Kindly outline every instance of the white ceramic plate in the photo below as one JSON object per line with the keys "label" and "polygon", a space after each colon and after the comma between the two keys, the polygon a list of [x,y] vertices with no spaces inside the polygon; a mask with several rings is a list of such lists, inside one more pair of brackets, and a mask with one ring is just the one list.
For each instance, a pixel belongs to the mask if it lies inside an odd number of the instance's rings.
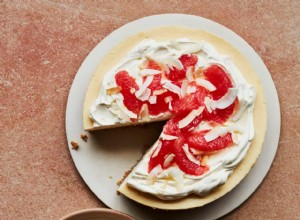
{"label": "white ceramic plate", "polygon": [[[236,34],[223,26],[210,20],[197,16],[178,14],[163,14],[143,18],[127,24],[113,32],[94,48],[82,64],[73,82],[69,95],[66,112],[66,130],[69,147],[75,166],[85,182],[98,198],[111,208],[131,215],[138,219],[148,220],[157,219],[173,219],[177,220],[186,219],[216,219],[228,213],[240,205],[253,193],[263,180],[271,165],[277,149],[280,131],[280,108],[276,90],[269,72],[261,59],[249,44]],[[140,158],[146,146],[151,146],[161,131],[162,123],[155,124],[144,127],[131,127],[95,132],[88,134],[89,139],[86,143],[81,140],[79,135],[83,133],[82,116],[82,108],[86,90],[99,61],[118,43],[136,33],[159,26],[181,26],[205,30],[222,38],[240,50],[254,68],[262,84],[267,101],[268,121],[266,139],[260,156],[256,164],[242,182],[229,193],[216,201],[200,208],[182,211],[169,211],[155,210],[138,204],[122,196],[116,194],[117,187],[116,183],[131,166]],[[75,151],[70,144],[71,140],[77,141],[80,145],[79,150]]]}

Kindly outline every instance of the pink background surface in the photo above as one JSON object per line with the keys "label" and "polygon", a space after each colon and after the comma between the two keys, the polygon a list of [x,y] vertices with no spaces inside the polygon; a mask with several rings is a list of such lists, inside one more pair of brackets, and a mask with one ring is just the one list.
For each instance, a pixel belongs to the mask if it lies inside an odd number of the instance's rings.
{"label": "pink background surface", "polygon": [[281,135],[277,154],[270,170],[264,181],[254,194],[241,206],[222,219],[300,219],[300,195],[299,191],[300,177],[300,150],[299,146],[300,140],[300,72],[300,1],[232,1],[83,1],[8,1],[0,0],[0,146],[0,219],[57,219],[71,212],[86,208],[104,207],[103,203],[89,190],[75,168],[68,149],[65,134],[65,109],[69,90],[77,70],[90,51],[106,36],[117,28],[131,21],[149,15],[165,13],[184,13],[202,16],[217,22],[231,29],[245,39],[257,52],[262,58],[269,70],[275,83],[279,96],[282,120]]}

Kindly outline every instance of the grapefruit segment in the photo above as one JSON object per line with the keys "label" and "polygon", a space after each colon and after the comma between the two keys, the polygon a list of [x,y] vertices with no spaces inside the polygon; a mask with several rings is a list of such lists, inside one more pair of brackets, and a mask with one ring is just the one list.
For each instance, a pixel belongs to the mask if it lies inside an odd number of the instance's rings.
{"label": "grapefruit segment", "polygon": [[[148,165],[148,173],[149,173],[158,165],[162,165],[160,166],[164,169],[168,167],[164,167],[164,163],[165,159],[166,156],[173,152],[173,147],[174,141],[172,140],[160,140],[161,142],[161,146],[157,154],[158,155],[154,155],[155,151],[152,152]],[[169,164],[169,165],[170,166],[172,163]]]}
{"label": "grapefruit segment", "polygon": [[179,138],[179,139],[175,141],[174,148],[175,159],[176,163],[180,169],[181,170],[185,173],[191,175],[201,175],[207,171],[208,171],[209,167],[207,166],[202,166],[201,164],[199,165],[189,160],[185,152],[184,153],[183,145],[185,142],[185,138]]}
{"label": "grapefruit segment", "polygon": [[160,95],[157,95],[156,103],[154,104],[153,105],[148,102],[148,107],[150,115],[157,115],[161,113],[165,113],[165,112],[169,111],[169,103],[165,101],[167,97],[171,97],[171,106],[173,102],[178,99],[178,95],[173,93],[169,91],[166,92]]}
{"label": "grapefruit segment", "polygon": [[220,123],[224,123],[233,113],[237,104],[238,104],[238,99],[236,99],[234,103],[231,104],[231,105],[224,109],[217,109],[209,113],[205,107],[205,110],[203,112],[203,119],[210,121],[212,121],[222,124]]}
{"label": "grapefruit segment", "polygon": [[225,70],[218,65],[212,65],[210,66],[204,70],[203,74],[206,80],[210,81],[216,88],[216,90],[211,92],[212,97],[214,100],[218,100],[219,99],[227,93],[228,89],[233,87],[233,84],[231,80],[229,75],[225,72]]}
{"label": "grapefruit segment", "polygon": [[190,147],[200,151],[209,152],[211,152],[223,149],[231,145],[233,142],[231,133],[228,133],[222,137],[219,137],[209,142],[206,141],[204,137],[204,135],[208,132],[206,131],[202,131],[200,132],[194,132],[187,136],[187,142]]}
{"label": "grapefruit segment", "polygon": [[198,57],[194,54],[183,54],[179,59],[183,65],[185,70],[187,70],[187,68],[191,66],[195,66],[198,61]]}
{"label": "grapefruit segment", "polygon": [[140,89],[139,88],[134,79],[134,78],[129,75],[127,71],[120,71],[115,75],[115,79],[117,84],[121,89],[121,94],[122,94],[124,98],[123,102],[127,109],[135,113],[135,114],[139,114],[140,111],[143,104],[143,103],[141,100],[137,99],[134,93],[132,93],[132,89],[136,90]]}
{"label": "grapefruit segment", "polygon": [[174,103],[174,107],[173,111],[176,116],[184,116],[191,112],[193,110],[199,108],[199,106],[203,105],[205,96],[209,95],[208,94],[208,91],[202,87],[198,86],[194,86],[196,87],[196,92],[191,94],[189,94],[180,99],[175,102]]}
{"label": "grapefruit segment", "polygon": [[[154,78],[152,82],[148,87],[152,91],[162,89],[161,80],[162,77],[161,74],[156,74],[158,75],[154,75]],[[150,60],[146,66],[146,69],[161,70],[160,66],[155,62],[151,60],[151,62]]]}
{"label": "grapefruit segment", "polygon": [[[216,100],[220,99],[222,97],[227,93],[228,89],[233,87],[233,84],[231,79],[228,73],[222,68],[218,65],[212,65],[210,66],[204,70],[204,75],[205,79],[211,82],[216,88],[216,90],[210,93],[213,99]],[[237,98],[234,103],[224,109],[217,109],[214,111],[210,113],[205,109],[203,113],[203,117],[205,120],[214,121],[220,123],[222,123],[226,121],[232,114],[234,110],[235,106],[238,102]]]}
{"label": "grapefruit segment", "polygon": [[167,75],[168,78],[173,81],[176,81],[184,79],[186,75],[186,72],[187,68],[191,66],[194,67],[198,61],[198,57],[196,55],[192,54],[183,54],[180,58],[179,56],[179,61],[182,63],[183,67],[183,69],[179,70],[178,69],[174,67],[170,69],[169,73]]}

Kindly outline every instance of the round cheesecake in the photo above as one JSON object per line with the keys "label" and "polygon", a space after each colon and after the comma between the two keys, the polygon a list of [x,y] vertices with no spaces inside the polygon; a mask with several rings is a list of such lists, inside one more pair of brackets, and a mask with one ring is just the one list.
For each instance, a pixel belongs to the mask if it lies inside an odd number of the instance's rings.
{"label": "round cheesecake", "polygon": [[160,27],[134,35],[115,47],[100,63],[89,85],[84,103],[83,116],[84,129],[88,131],[125,126],[163,120],[168,120],[159,138],[125,179],[117,190],[125,196],[140,203],[151,207],[163,209],[185,209],[202,206],[217,199],[231,190],[247,175],[260,153],[264,140],[267,119],[265,102],[263,92],[255,73],[245,58],[232,46],[223,40],[209,33],[199,30],[176,27]]}

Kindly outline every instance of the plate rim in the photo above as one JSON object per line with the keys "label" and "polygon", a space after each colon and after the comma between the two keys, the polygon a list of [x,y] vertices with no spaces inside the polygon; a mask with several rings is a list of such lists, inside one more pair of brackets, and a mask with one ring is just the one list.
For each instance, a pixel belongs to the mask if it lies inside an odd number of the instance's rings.
{"label": "plate rim", "polygon": [[[121,212],[106,208],[88,208],[80,210],[68,214],[59,219],[62,220],[68,220],[70,218],[77,217],[75,216],[88,214],[90,213],[109,214],[111,216],[120,217],[125,217],[129,220],[134,220],[134,218],[125,213]],[[84,216],[80,216],[82,217]]]}

